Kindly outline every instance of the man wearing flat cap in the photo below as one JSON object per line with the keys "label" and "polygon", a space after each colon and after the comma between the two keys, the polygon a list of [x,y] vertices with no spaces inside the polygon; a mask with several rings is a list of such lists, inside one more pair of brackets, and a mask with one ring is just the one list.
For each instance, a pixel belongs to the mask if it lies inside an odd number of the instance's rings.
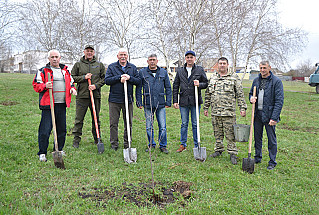
{"label": "man wearing flat cap", "polygon": [[208,81],[204,70],[202,67],[195,64],[196,56],[195,51],[190,50],[185,53],[185,60],[186,62],[183,67],[177,69],[175,79],[173,85],[173,102],[174,108],[180,109],[181,118],[182,122],[181,127],[181,131],[180,146],[177,152],[181,152],[186,150],[187,144],[187,135],[189,120],[189,113],[191,113],[192,130],[193,134],[193,139],[195,147],[198,147],[197,130],[196,108],[195,93],[195,86],[199,87],[198,88],[198,100],[199,108],[203,101],[201,95],[201,89],[205,89],[208,85]]}
{"label": "man wearing flat cap", "polygon": [[[100,123],[99,116],[101,101],[101,88],[104,84],[105,72],[105,66],[100,62],[96,60],[95,56],[94,45],[86,45],[84,49],[84,55],[73,67],[71,73],[74,80],[77,84],[78,94],[76,98],[76,113],[74,126],[73,131],[74,138],[73,141],[73,147],[78,148],[80,143],[82,134],[83,122],[85,116],[88,108],[90,108],[92,121],[92,132],[94,139],[94,143],[97,144],[98,143],[96,131],[93,114],[92,106],[90,96],[90,90],[92,90],[94,99],[98,124],[99,133],[101,134],[100,129]],[[88,79],[91,79],[91,85],[88,84]]]}

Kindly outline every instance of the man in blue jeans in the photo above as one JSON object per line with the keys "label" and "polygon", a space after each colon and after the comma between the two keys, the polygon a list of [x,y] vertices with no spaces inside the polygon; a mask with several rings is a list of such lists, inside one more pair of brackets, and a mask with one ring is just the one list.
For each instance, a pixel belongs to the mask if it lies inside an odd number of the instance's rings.
{"label": "man in blue jeans", "polygon": [[[155,149],[156,145],[154,138],[154,128],[153,130],[154,115],[155,113],[158,122],[159,132],[158,139],[160,147],[161,152],[168,153],[167,146],[166,118],[166,109],[164,108],[169,108],[171,105],[171,100],[172,94],[170,82],[167,71],[164,69],[157,66],[158,61],[156,54],[151,54],[148,58],[147,62],[149,66],[144,68],[139,71],[139,75],[141,80],[141,84],[137,86],[136,91],[136,95],[137,105],[141,110],[144,105],[145,119],[146,117],[146,130],[148,138],[149,144],[145,152],[148,152],[151,148]],[[143,103],[142,100],[142,90],[143,92]]]}
{"label": "man in blue jeans", "polygon": [[185,53],[185,60],[186,62],[183,68],[178,68],[176,74],[175,79],[173,85],[173,102],[174,108],[180,109],[182,123],[181,126],[181,133],[180,146],[177,152],[181,152],[186,150],[187,144],[187,135],[189,120],[189,111],[191,114],[192,129],[193,135],[193,139],[195,147],[198,147],[197,130],[196,110],[195,93],[195,86],[199,87],[198,88],[198,105],[202,104],[203,102],[201,95],[201,89],[205,89],[208,85],[208,81],[204,70],[202,67],[195,65],[196,56],[195,52],[190,50]]}

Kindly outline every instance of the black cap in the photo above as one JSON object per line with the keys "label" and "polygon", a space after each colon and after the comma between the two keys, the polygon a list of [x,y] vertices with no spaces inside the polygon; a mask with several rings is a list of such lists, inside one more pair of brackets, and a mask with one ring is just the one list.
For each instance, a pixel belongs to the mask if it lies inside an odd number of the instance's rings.
{"label": "black cap", "polygon": [[185,55],[186,57],[189,53],[190,54],[194,56],[196,56],[194,51],[190,50],[186,52]]}
{"label": "black cap", "polygon": [[92,45],[87,45],[86,44],[85,49],[89,49],[87,48],[94,50],[94,46]]}

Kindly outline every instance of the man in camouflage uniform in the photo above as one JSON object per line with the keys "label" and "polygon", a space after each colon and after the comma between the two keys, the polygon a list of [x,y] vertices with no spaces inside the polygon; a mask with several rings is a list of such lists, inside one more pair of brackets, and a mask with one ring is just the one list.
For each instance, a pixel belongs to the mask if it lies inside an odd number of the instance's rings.
{"label": "man in camouflage uniform", "polygon": [[215,152],[210,156],[215,157],[220,156],[224,150],[223,141],[225,135],[228,144],[227,146],[227,150],[230,155],[230,159],[233,165],[237,164],[237,158],[238,150],[235,141],[233,125],[236,124],[236,98],[240,109],[240,113],[243,118],[246,114],[247,106],[244,97],[241,81],[236,73],[228,71],[228,61],[226,57],[222,57],[218,59],[218,72],[213,73],[210,78],[208,87],[205,94],[204,115],[208,117],[208,110],[211,105],[211,110],[212,122],[214,131],[214,135],[216,140]]}

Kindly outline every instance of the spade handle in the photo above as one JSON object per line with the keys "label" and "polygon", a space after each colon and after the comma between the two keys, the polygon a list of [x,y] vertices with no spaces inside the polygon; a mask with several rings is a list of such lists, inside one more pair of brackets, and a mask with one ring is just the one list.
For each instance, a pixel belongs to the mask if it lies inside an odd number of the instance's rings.
{"label": "spade handle", "polygon": [[[252,106],[251,124],[250,128],[249,143],[249,148],[248,153],[251,154],[252,139],[253,129],[254,119],[255,107],[255,103],[253,103]],[[253,97],[256,97],[256,86],[254,86],[253,91]]]}
{"label": "spade handle", "polygon": [[[57,134],[56,130],[55,115],[54,111],[53,92],[52,88],[49,88],[50,101],[50,105],[51,113],[52,123],[54,138],[55,147],[55,151],[59,151],[58,149]],[[49,72],[47,73],[48,77],[48,81],[51,82],[51,76]]]}

